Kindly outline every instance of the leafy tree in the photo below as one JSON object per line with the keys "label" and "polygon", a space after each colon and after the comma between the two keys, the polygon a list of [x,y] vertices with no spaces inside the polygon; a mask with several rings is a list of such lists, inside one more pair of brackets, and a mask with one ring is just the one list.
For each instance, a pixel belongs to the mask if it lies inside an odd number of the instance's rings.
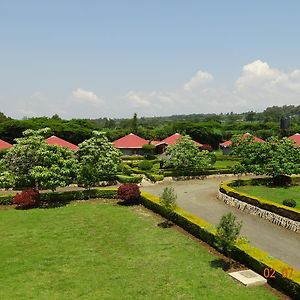
{"label": "leafy tree", "polygon": [[138,118],[136,113],[134,113],[132,121],[132,132],[136,134],[138,129]]}
{"label": "leafy tree", "polygon": [[43,136],[49,132],[49,128],[45,128],[37,131],[31,130],[25,130],[22,138],[16,139],[16,144],[7,153],[4,157],[4,162],[7,167],[7,170],[11,172],[16,180],[16,184],[22,187],[26,186],[29,187],[41,188],[54,190],[59,186],[64,186],[72,182],[76,173],[76,161],[70,150],[56,146],[51,146],[46,143]]}
{"label": "leafy tree", "polygon": [[219,249],[225,253],[230,259],[231,257],[232,250],[239,235],[242,226],[242,222],[240,222],[236,221],[236,218],[234,214],[230,213],[229,213],[222,216],[219,223],[217,227],[216,241],[215,243],[218,248]]}
{"label": "leafy tree", "polygon": [[200,151],[198,147],[192,139],[188,136],[184,136],[177,140],[176,144],[168,146],[165,152],[167,159],[165,163],[166,167],[171,167],[178,171],[182,173],[190,173],[196,171],[200,171],[205,169],[211,166],[213,162],[213,157],[214,155],[206,150]]}
{"label": "leafy tree", "polygon": [[[177,196],[173,187],[170,186],[165,188],[164,189],[161,195],[160,196],[160,202],[161,204],[169,214],[173,212],[176,206],[176,204]],[[169,224],[167,220],[166,224],[169,225]]]}
{"label": "leafy tree", "polygon": [[243,139],[237,137],[233,139],[233,149],[232,153],[240,156],[241,158],[240,162],[233,169],[235,173],[253,173],[257,175],[263,175],[272,176],[274,185],[284,185],[288,182],[285,181],[285,175],[300,174],[300,147],[293,147],[293,141],[286,138],[280,139],[273,137],[270,138],[264,143],[255,142],[251,137]]}
{"label": "leafy tree", "polygon": [[94,131],[93,133],[93,137],[79,144],[79,149],[77,153],[79,164],[79,182],[88,188],[96,184],[103,178],[108,178],[108,177],[116,174],[119,166],[121,163],[121,159],[122,153],[117,149],[108,140],[104,132]]}
{"label": "leafy tree", "polygon": [[155,146],[151,144],[146,144],[142,146],[142,147],[144,154],[145,158],[147,159],[151,159],[155,158],[154,154],[155,148]]}

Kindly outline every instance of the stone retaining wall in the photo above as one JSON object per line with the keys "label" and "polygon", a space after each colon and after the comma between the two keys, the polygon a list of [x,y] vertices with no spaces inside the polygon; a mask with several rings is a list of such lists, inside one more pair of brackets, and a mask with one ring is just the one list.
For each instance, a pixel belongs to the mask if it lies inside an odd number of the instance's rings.
{"label": "stone retaining wall", "polygon": [[219,191],[217,196],[219,200],[223,201],[226,204],[234,207],[240,210],[267,220],[275,224],[287,229],[295,232],[300,233],[300,222],[295,221],[279,215],[269,211],[265,210],[253,205],[244,202]]}

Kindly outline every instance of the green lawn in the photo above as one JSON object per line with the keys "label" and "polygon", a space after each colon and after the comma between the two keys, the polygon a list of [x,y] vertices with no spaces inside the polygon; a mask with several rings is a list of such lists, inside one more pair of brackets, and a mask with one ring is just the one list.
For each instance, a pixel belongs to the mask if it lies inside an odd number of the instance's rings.
{"label": "green lawn", "polygon": [[246,288],[235,282],[221,269],[214,265],[215,257],[193,240],[173,229],[164,229],[157,226],[158,218],[142,207],[127,207],[104,203],[100,200],[85,202],[75,202],[65,207],[49,209],[35,209],[26,211],[8,210],[0,210],[0,299],[196,299],[278,299],[265,287]]}
{"label": "green lawn", "polygon": [[215,164],[212,166],[216,169],[223,169],[230,168],[236,164],[237,164],[237,161],[231,160],[217,160]]}
{"label": "green lawn", "polygon": [[273,201],[279,204],[282,204],[283,199],[294,199],[297,203],[296,209],[300,210],[300,186],[294,186],[285,188],[283,187],[277,187],[255,186],[242,186],[240,187],[233,187],[237,190],[246,193],[250,195],[261,197],[271,201]]}

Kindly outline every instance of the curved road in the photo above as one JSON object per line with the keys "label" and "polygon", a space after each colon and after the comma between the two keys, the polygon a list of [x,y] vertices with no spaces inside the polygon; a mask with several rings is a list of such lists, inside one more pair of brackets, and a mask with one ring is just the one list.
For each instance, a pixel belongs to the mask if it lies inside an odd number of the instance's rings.
{"label": "curved road", "polygon": [[200,180],[195,180],[171,182],[164,182],[150,185],[144,184],[141,189],[158,196],[162,193],[165,186],[172,185],[178,196],[177,202],[179,206],[188,211],[212,224],[216,225],[223,214],[230,212],[234,213],[238,219],[243,220],[243,224],[241,234],[245,236],[250,240],[251,244],[267,252],[274,257],[279,259],[300,270],[300,234],[289,231],[281,227],[267,221],[256,216],[250,215],[227,205],[216,197],[220,182],[233,179],[233,177],[228,178],[225,177],[221,178],[216,178]]}

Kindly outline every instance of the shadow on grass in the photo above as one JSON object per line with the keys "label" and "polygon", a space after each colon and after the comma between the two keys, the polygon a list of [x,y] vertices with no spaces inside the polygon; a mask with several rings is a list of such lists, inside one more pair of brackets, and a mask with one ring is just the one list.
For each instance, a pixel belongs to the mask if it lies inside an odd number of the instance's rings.
{"label": "shadow on grass", "polygon": [[225,261],[224,259],[215,259],[210,262],[211,267],[215,269],[221,269],[225,271],[229,270],[230,268],[230,263]]}
{"label": "shadow on grass", "polygon": [[39,208],[46,209],[56,208],[59,207],[63,207],[69,204],[72,201],[59,201],[55,202],[41,202],[39,206]]}
{"label": "shadow on grass", "polygon": [[164,228],[169,228],[173,226],[173,223],[167,221],[163,221],[165,222],[162,222],[156,225],[159,227]]}

